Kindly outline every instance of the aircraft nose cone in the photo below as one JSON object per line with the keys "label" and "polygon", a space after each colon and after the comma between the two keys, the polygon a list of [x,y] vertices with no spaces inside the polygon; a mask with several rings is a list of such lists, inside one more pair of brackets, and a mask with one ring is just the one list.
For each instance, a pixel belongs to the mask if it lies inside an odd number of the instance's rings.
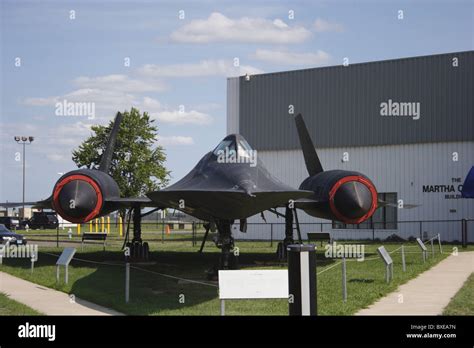
{"label": "aircraft nose cone", "polygon": [[97,203],[97,195],[93,187],[87,182],[80,180],[74,180],[63,186],[59,194],[58,200],[61,208],[67,216],[75,218],[82,218],[89,215],[94,209]]}
{"label": "aircraft nose cone", "polygon": [[368,187],[362,183],[357,181],[349,181],[339,187],[334,197],[334,202],[337,209],[344,217],[351,219],[357,219],[365,215],[370,211],[372,203],[372,195]]}

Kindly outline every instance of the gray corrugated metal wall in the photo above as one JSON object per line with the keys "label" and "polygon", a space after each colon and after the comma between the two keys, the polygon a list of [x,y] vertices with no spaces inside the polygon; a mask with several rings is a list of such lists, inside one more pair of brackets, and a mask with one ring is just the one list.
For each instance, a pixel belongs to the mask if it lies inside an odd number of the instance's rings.
{"label": "gray corrugated metal wall", "polygon": [[239,78],[229,78],[227,81],[227,134],[239,133]]}
{"label": "gray corrugated metal wall", "polygon": [[[238,131],[258,150],[298,149],[299,145],[293,119],[288,112],[288,105],[294,105],[296,113],[302,112],[317,147],[364,146],[373,145],[459,141],[474,141],[474,51],[445,54],[350,65],[346,67],[339,66],[251,76],[250,81],[245,81],[244,77],[228,79],[228,103],[233,113],[228,113],[228,130]],[[418,121],[407,117],[380,117],[380,103],[390,100],[401,102],[420,102],[421,116]],[[458,67],[452,67],[455,56],[458,60]],[[240,90],[235,90],[237,84]]]}

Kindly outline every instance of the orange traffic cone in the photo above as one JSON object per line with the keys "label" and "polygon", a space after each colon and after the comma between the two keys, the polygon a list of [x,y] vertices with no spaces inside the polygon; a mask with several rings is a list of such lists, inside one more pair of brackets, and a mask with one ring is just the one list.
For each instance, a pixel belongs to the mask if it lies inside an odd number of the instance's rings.
{"label": "orange traffic cone", "polygon": [[165,230],[167,235],[168,233],[168,236],[171,232],[169,225],[166,225]]}

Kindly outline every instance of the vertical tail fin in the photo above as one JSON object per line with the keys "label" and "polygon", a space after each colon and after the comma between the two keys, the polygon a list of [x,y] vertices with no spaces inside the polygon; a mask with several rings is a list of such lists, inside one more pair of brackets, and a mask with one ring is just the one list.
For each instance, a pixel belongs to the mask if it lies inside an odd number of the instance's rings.
{"label": "vertical tail fin", "polygon": [[114,151],[116,140],[120,126],[123,116],[119,111],[115,118],[114,123],[107,142],[106,148],[102,156],[101,160],[98,171],[99,170],[106,173],[109,173],[110,167],[111,162]]}
{"label": "vertical tail fin", "polygon": [[306,167],[310,176],[315,175],[323,171],[323,169],[313,143],[301,114],[298,114],[295,118],[296,125],[300,142],[302,149],[305,161]]}

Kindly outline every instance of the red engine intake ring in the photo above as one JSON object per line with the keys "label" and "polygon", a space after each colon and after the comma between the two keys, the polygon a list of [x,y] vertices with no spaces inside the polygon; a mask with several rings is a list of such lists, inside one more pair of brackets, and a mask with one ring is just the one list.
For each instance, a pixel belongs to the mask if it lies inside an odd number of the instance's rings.
{"label": "red engine intake ring", "polygon": [[[336,182],[331,189],[329,193],[329,201],[331,210],[337,218],[341,221],[345,223],[356,224],[360,223],[366,220],[371,217],[377,208],[378,196],[377,192],[375,187],[371,181],[361,176],[346,176]],[[357,219],[349,219],[342,215],[337,209],[334,202],[334,197],[339,187],[345,183],[349,182],[351,181],[356,181],[360,182],[366,186],[370,190],[372,198],[371,208],[366,214],[361,217]]]}
{"label": "red engine intake ring", "polygon": [[[99,186],[94,180],[87,176],[79,174],[68,176],[56,184],[53,193],[53,207],[56,212],[68,221],[76,223],[81,223],[86,222],[92,219],[98,215],[102,207],[103,199],[102,193]],[[97,201],[96,205],[91,213],[84,218],[78,218],[70,217],[66,214],[65,214],[58,201],[60,192],[64,185],[75,180],[79,180],[84,181],[91,185],[95,191],[97,195]]]}

